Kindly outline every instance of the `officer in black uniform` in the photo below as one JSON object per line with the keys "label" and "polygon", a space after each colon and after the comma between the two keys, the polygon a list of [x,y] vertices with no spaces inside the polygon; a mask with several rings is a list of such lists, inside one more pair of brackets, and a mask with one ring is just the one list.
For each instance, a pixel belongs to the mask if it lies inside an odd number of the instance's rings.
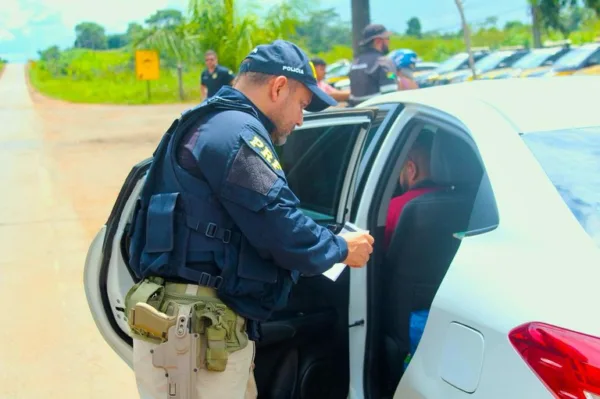
{"label": "officer in black uniform", "polygon": [[351,86],[351,92],[348,104],[354,106],[380,94],[396,91],[398,87],[396,68],[392,60],[386,56],[389,51],[389,39],[391,35],[382,24],[369,24],[363,31],[363,40],[360,42],[361,50],[359,54],[353,61],[349,75]]}
{"label": "officer in black uniform", "polygon": [[[303,124],[303,111],[317,112],[337,103],[320,89],[309,60],[302,50],[290,42],[277,40],[271,44],[258,46],[243,60],[234,87],[224,86],[212,97],[184,113],[165,134],[154,154],[132,222],[129,265],[142,283],[131,289],[126,300],[128,309],[141,300],[166,313],[171,305],[185,310],[186,303],[220,301],[230,311],[212,317],[225,322],[216,331],[225,331],[224,335],[216,335],[207,342],[215,356],[210,364],[207,352],[208,371],[201,366],[196,379],[191,381],[206,398],[236,399],[254,397],[251,366],[255,341],[260,339],[260,322],[268,320],[273,311],[285,307],[291,290],[302,274],[318,275],[340,262],[352,267],[364,267],[372,252],[373,238],[366,231],[337,235],[308,217],[298,207],[300,202],[290,188],[274,147],[282,145],[295,127]],[[181,379],[191,374],[183,370],[166,373],[152,365],[165,359],[152,357],[160,347],[144,340],[151,331],[132,324],[138,333],[134,338],[134,369],[140,391],[157,398],[166,397],[167,381],[182,384]],[[231,350],[225,368],[223,362],[225,349]],[[163,283],[165,297],[154,294]],[[177,349],[181,356],[191,353]],[[185,320],[189,314],[179,315]]]}
{"label": "officer in black uniform", "polygon": [[206,68],[201,75],[201,88],[202,96],[201,100],[212,97],[223,85],[232,85],[235,75],[231,70],[218,64],[218,58],[216,52],[212,50],[210,50],[205,53],[205,62]]}

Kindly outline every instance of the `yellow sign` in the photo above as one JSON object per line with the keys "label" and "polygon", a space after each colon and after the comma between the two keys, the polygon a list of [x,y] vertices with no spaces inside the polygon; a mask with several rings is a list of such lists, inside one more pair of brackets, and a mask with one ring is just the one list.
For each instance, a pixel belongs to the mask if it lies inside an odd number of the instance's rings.
{"label": "yellow sign", "polygon": [[136,50],[135,56],[136,66],[135,65],[136,72],[136,76],[138,80],[155,80],[159,79],[159,57],[157,52],[153,50]]}

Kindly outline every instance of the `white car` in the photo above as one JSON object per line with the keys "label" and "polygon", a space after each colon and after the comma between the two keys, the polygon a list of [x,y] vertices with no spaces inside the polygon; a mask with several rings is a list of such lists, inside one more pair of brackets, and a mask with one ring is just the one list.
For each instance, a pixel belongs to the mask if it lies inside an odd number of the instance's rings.
{"label": "white car", "polygon": [[[263,325],[263,341],[258,344],[255,374],[262,398],[380,398],[415,399],[600,398],[600,318],[598,314],[600,271],[600,111],[588,93],[600,93],[600,78],[583,76],[558,79],[482,81],[384,95],[365,102],[360,107],[306,115],[305,124],[290,137],[279,154],[290,186],[300,199],[305,213],[336,231],[369,230],[376,240],[373,256],[363,269],[345,269],[335,282],[322,275],[302,278],[293,291],[288,306]],[[84,269],[87,300],[98,328],[111,348],[131,366],[132,350],[123,310],[124,295],[134,282],[126,261],[128,224],[150,160],[136,166],[126,180],[106,225],[101,228],[91,245]],[[388,205],[397,188],[399,172],[412,142],[423,128],[435,132],[431,164],[432,180],[447,188],[422,195],[406,205],[387,251],[382,243]],[[413,310],[430,309],[423,336],[405,372],[402,365],[409,348],[409,317]]]}

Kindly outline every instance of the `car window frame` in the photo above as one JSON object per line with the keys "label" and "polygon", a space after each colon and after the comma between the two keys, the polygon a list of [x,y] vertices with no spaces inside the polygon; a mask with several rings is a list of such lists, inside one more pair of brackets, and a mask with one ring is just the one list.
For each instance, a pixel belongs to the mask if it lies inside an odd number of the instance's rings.
{"label": "car window frame", "polygon": [[[373,135],[373,139],[367,143],[361,154],[361,159],[358,166],[358,173],[356,187],[353,194],[354,198],[360,198],[364,192],[368,176],[376,157],[382,145],[385,138],[390,131],[395,122],[405,107],[403,103],[384,103],[375,105],[380,110],[386,110],[387,114]],[[350,221],[354,222],[356,219],[359,201],[355,201],[350,212]],[[371,129],[366,133],[369,134]],[[368,137],[364,140],[368,141]]]}
{"label": "car window frame", "polygon": [[294,132],[315,128],[322,128],[341,125],[346,125],[354,123],[361,125],[361,127],[345,172],[345,176],[343,182],[337,212],[332,223],[328,227],[337,234],[349,220],[350,213],[355,196],[350,193],[354,193],[357,177],[360,157],[369,130],[373,121],[376,117],[378,110],[369,106],[363,108],[339,109],[327,112],[317,113],[313,113],[305,115],[305,120],[302,126],[295,129]]}

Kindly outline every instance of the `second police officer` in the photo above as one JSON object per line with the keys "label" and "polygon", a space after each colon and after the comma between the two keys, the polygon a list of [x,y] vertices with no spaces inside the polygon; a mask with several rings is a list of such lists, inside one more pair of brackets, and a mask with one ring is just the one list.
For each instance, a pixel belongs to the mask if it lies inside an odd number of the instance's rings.
{"label": "second police officer", "polygon": [[355,106],[377,95],[395,91],[398,89],[398,85],[396,73],[396,67],[391,59],[385,56],[389,53],[389,43],[391,34],[383,25],[377,24],[370,24],[363,29],[363,40],[359,43],[361,50],[357,57],[352,62],[349,76],[350,80],[350,97],[348,102],[349,106]]}
{"label": "second police officer", "polygon": [[270,44],[257,46],[243,61],[233,87],[225,86],[212,97],[183,114],[164,135],[156,151],[136,208],[130,240],[130,266],[141,281],[130,290],[126,298],[126,309],[134,343],[134,369],[140,394],[145,398],[167,398],[170,392],[177,391],[182,399],[217,398],[228,399],[255,398],[257,394],[252,369],[256,341],[260,336],[259,323],[268,319],[274,310],[285,306],[292,287],[301,274],[317,275],[340,263],[353,267],[364,267],[372,252],[374,239],[367,233],[335,234],[306,216],[298,209],[299,201],[289,187],[275,151],[275,146],[283,145],[294,128],[303,123],[303,110],[318,112],[337,103],[319,88],[306,53],[290,42],[278,40]]}

